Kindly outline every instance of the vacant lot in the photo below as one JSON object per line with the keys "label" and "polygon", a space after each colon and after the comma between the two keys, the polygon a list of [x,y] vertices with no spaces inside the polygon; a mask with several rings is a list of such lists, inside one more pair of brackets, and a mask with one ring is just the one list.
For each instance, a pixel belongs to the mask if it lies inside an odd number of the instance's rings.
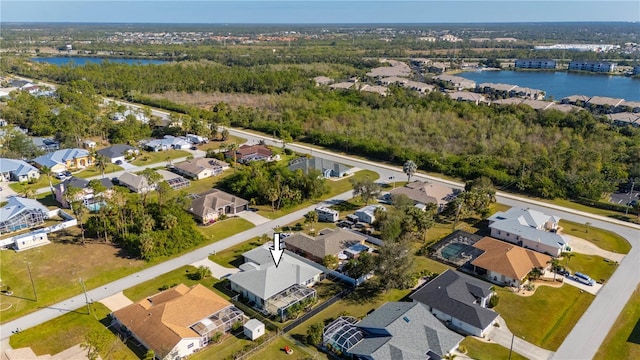
{"label": "vacant lot", "polygon": [[637,287],[634,293],[614,324],[595,357],[595,359],[640,359],[640,287]]}
{"label": "vacant lot", "polygon": [[[5,322],[24,315],[41,307],[50,305],[81,293],[83,289],[78,279],[83,278],[88,290],[138,271],[148,266],[144,261],[128,258],[127,254],[114,246],[102,243],[88,243],[84,246],[73,243],[67,243],[61,241],[19,253],[9,250],[0,251],[0,277],[4,285],[9,286],[15,295],[11,297],[2,296],[2,306],[12,305],[10,309],[0,312],[0,321]],[[70,227],[68,235],[60,233],[52,234],[51,238],[56,238],[66,241],[75,241],[79,229]],[[37,296],[37,302],[31,284],[27,264],[29,264]]]}
{"label": "vacant lot", "polygon": [[119,338],[105,327],[109,322],[106,318],[110,311],[100,303],[95,303],[90,306],[91,315],[85,306],[74,312],[70,312],[44,323],[11,336],[10,343],[12,348],[30,347],[37,355],[56,354],[70,347],[85,342],[88,333],[98,333],[106,338],[106,342],[100,352],[103,359],[112,359],[135,360],[140,358],[121,342]]}
{"label": "vacant lot", "polygon": [[212,107],[221,102],[228,104],[231,108],[236,108],[240,106],[263,109],[275,109],[275,97],[271,95],[232,93],[205,93],[201,92],[187,93],[172,91],[159,94],[153,94],[148,96],[152,98],[169,100],[176,103],[191,105],[210,110]]}

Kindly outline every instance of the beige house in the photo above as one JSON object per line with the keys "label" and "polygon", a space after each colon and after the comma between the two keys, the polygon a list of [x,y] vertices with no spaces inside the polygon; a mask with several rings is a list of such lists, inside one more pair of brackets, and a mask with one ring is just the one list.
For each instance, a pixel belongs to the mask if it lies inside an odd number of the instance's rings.
{"label": "beige house", "polygon": [[285,238],[286,249],[303,256],[315,262],[322,263],[325,256],[332,255],[341,258],[340,254],[343,253],[345,259],[350,256],[346,253],[342,252],[357,244],[364,245],[365,237],[357,233],[338,228],[336,229],[325,229],[321,230],[319,236],[313,237],[307,235],[303,233],[298,233]]}
{"label": "beige house", "polygon": [[192,202],[188,211],[199,221],[204,224],[209,224],[214,222],[222,215],[234,215],[243,211],[248,210],[248,201],[217,189],[214,189],[198,195]]}
{"label": "beige house", "polygon": [[174,166],[174,170],[178,173],[194,180],[198,180],[221,174],[224,170],[229,168],[229,164],[223,161],[211,158],[198,158],[177,164]]}

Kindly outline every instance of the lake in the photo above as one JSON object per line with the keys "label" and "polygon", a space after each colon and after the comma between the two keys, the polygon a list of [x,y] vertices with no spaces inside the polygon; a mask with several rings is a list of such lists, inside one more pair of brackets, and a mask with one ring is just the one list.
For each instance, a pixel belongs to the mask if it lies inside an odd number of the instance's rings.
{"label": "lake", "polygon": [[515,71],[504,70],[500,71],[478,71],[464,72],[456,75],[475,81],[479,84],[485,82],[510,84],[543,90],[546,92],[547,98],[551,97],[555,100],[559,100],[567,96],[574,95],[601,96],[617,98],[622,98],[629,101],[640,101],[640,79],[634,79],[629,77],[604,75],[561,72],[535,71]]}
{"label": "lake", "polygon": [[42,58],[31,58],[30,60],[35,62],[48,63],[56,65],[66,65],[72,62],[75,65],[81,66],[90,63],[101,63],[105,61],[116,63],[123,63],[131,65],[163,64],[168,62],[160,60],[138,59],[112,58],[102,58],[80,57],[44,57]]}

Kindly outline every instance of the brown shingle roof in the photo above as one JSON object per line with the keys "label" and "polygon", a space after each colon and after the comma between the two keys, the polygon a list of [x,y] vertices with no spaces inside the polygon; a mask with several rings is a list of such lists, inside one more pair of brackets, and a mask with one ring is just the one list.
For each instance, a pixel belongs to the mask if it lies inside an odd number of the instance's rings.
{"label": "brown shingle roof", "polygon": [[216,212],[223,207],[230,205],[236,208],[240,206],[247,205],[248,201],[217,189],[213,189],[200,195],[200,197],[193,200],[189,211],[197,216],[204,218],[207,213]]}
{"label": "brown shingle roof", "polygon": [[284,242],[319,258],[323,258],[328,255],[335,255],[346,248],[357,243],[362,243],[365,239],[365,237],[355,233],[339,228],[334,230],[328,229],[323,229],[317,237],[313,238],[302,233],[296,234],[286,238]]}
{"label": "brown shingle roof", "polygon": [[164,354],[174,348],[177,343],[184,337],[200,337],[197,333],[189,327],[195,323],[232,305],[228,301],[199,284],[190,288],[185,285],[182,284],[151,297],[130,305],[113,313],[114,317],[131,331],[146,345],[153,349],[156,354]]}
{"label": "brown shingle roof", "polygon": [[521,280],[534,268],[544,268],[552,260],[550,256],[523,248],[512,244],[489,237],[484,237],[473,245],[473,247],[486,251],[474,260],[471,264],[506,276],[513,279]]}
{"label": "brown shingle roof", "polygon": [[415,181],[405,185],[405,187],[397,188],[390,191],[390,194],[395,195],[405,195],[415,202],[421,203],[423,204],[434,203],[438,205],[443,205],[448,203],[450,195],[454,192],[452,189],[438,184],[419,181]]}

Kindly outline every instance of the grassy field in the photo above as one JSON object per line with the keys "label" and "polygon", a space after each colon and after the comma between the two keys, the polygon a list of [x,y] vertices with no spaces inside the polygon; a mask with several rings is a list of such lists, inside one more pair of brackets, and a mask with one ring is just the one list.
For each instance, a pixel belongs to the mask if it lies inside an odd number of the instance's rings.
{"label": "grassy field", "polygon": [[204,192],[212,189],[221,181],[225,178],[233,174],[235,170],[229,168],[221,174],[217,176],[207,178],[199,180],[191,180],[190,186],[184,189],[182,189],[188,193],[196,194]]}
{"label": "grassy field", "polygon": [[[119,249],[103,243],[88,243],[84,246],[78,244],[54,242],[50,244],[23,252],[1,251],[0,256],[1,263],[0,274],[3,284],[9,286],[14,293],[13,297],[2,297],[3,306],[11,305],[10,309],[0,312],[0,321],[5,322],[24,315],[41,307],[50,305],[81,293],[82,289],[79,279],[84,279],[87,289],[91,289],[103,284],[136,272],[148,266],[144,261],[129,258]],[[29,263],[37,295],[36,301],[29,277],[27,263]],[[66,236],[75,240],[77,228],[69,228],[70,234]],[[61,232],[52,234],[50,238],[58,238],[65,239],[65,235]]]}
{"label": "grassy field", "polygon": [[594,359],[640,359],[640,287],[637,287],[631,298],[618,317],[612,328],[597,352]]}
{"label": "grassy field", "polygon": [[208,143],[199,145],[196,147],[200,150],[206,151],[211,149],[214,150],[218,150],[227,146],[232,143],[240,145],[246,143],[247,139],[241,137],[230,135],[226,141],[216,140],[210,140]]}
{"label": "grassy field", "polygon": [[559,262],[573,273],[580,272],[588,275],[597,281],[603,282],[608,280],[613,274],[617,268],[617,264],[611,261],[607,261],[602,257],[594,255],[588,255],[575,253],[570,258],[566,256]]}
{"label": "grassy field", "polygon": [[70,312],[44,323],[11,336],[10,343],[12,348],[30,347],[37,355],[56,354],[68,348],[81,343],[86,340],[86,335],[93,332],[98,332],[107,338],[107,344],[100,352],[103,359],[114,359],[135,360],[140,358],[120,341],[117,336],[107,329],[104,324],[108,322],[105,318],[111,311],[100,303],[92,303],[91,308],[91,314],[88,314],[86,307],[82,307],[74,312]]}
{"label": "grassy field", "polygon": [[245,252],[265,243],[269,238],[254,238],[239,244],[231,248],[221,251],[214,255],[209,256],[210,260],[215,262],[222,266],[231,268],[239,266],[242,262],[241,255]]}
{"label": "grassy field", "polygon": [[209,243],[218,241],[228,237],[250,229],[254,227],[254,224],[240,217],[232,217],[207,226],[198,226],[198,230],[209,240]]}
{"label": "grassy field", "polygon": [[144,151],[134,160],[130,163],[136,166],[140,166],[145,165],[166,162],[175,159],[189,156],[192,153],[182,150],[169,150],[165,151],[153,152],[148,152]]}
{"label": "grassy field", "polygon": [[591,207],[577,203],[567,199],[555,199],[551,200],[534,198],[536,200],[553,204],[561,206],[580,211],[582,211],[611,218],[617,219],[625,221],[629,221],[633,220],[637,218],[637,216],[632,214],[626,215],[622,212],[620,212],[609,210]]}
{"label": "grassy field", "polygon": [[533,295],[528,297],[521,296],[502,288],[495,288],[500,298],[496,310],[505,320],[510,330],[517,336],[525,337],[527,341],[543,348],[555,351],[594,299],[594,296],[570,285],[564,285],[558,288],[553,288],[545,286],[538,287]]}
{"label": "grassy field", "polygon": [[375,172],[367,170],[362,170],[357,172],[353,175],[347,178],[335,181],[328,181],[329,188],[329,192],[319,199],[309,200],[292,208],[282,209],[275,211],[274,212],[270,205],[262,205],[258,206],[259,214],[270,219],[275,219],[290,213],[314,204],[321,200],[327,199],[342,193],[352,190],[351,179],[362,179],[367,176],[372,179],[376,180],[378,176]]}
{"label": "grassy field", "polygon": [[509,358],[509,349],[494,343],[487,343],[476,339],[472,337],[466,337],[459,345],[467,350],[466,355],[473,359],[480,360],[505,360],[509,359],[518,360],[526,360],[527,358],[517,353],[513,352]]}
{"label": "grassy field", "polygon": [[[170,287],[183,283],[188,286],[191,286],[199,283],[212,290],[214,284],[219,281],[214,278],[210,277],[203,280],[194,280],[190,275],[195,273],[197,269],[193,266],[188,265],[179,268],[167,273],[160,275],[155,278],[130,288],[123,291],[123,294],[131,300],[135,302],[158,293],[163,286]],[[218,293],[225,298],[229,299],[225,294]]]}
{"label": "grassy field", "polygon": [[586,240],[605,250],[617,253],[626,254],[630,251],[631,247],[630,243],[626,239],[619,235],[610,231],[569,221],[561,220],[559,224],[562,228],[562,233],[575,236]]}
{"label": "grassy field", "polygon": [[[98,176],[102,174],[100,170],[94,166],[89,168],[88,168],[81,171],[73,174],[75,177],[84,178],[88,178],[94,176]],[[121,166],[116,165],[112,163],[108,163],[106,167],[104,172],[106,178],[108,173],[124,170]]]}
{"label": "grassy field", "polygon": [[[249,359],[278,359],[305,360],[311,358],[321,360],[329,359],[327,355],[304,345],[300,346],[293,340],[286,337],[280,337],[258,352],[249,357]],[[293,350],[293,354],[287,355],[284,351],[285,346],[289,346]],[[312,357],[309,353],[316,355]],[[304,346],[304,350],[300,348]]]}

